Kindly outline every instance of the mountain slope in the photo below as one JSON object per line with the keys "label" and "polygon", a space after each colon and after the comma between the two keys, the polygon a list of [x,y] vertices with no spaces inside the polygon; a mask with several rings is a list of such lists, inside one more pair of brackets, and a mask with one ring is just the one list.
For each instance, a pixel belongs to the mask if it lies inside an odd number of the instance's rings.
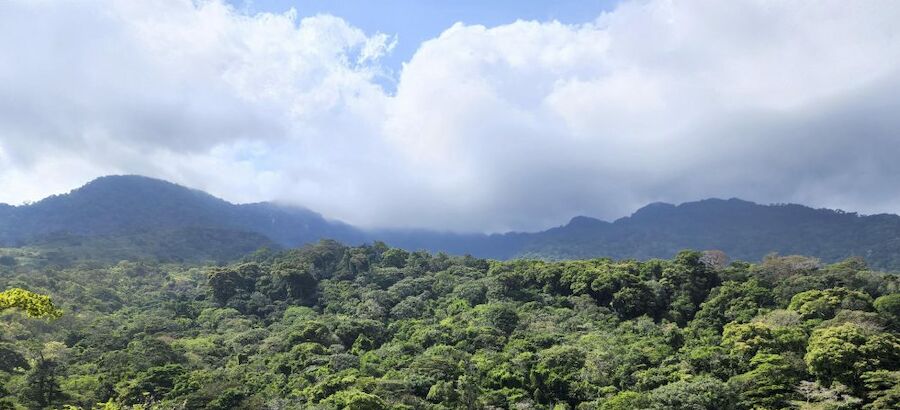
{"label": "mountain slope", "polygon": [[223,260],[263,246],[297,246],[327,238],[353,244],[382,240],[394,246],[414,250],[421,249],[499,259],[518,257],[561,259],[606,257],[644,259],[670,257],[682,249],[720,249],[735,259],[758,260],[770,252],[812,255],[829,262],[860,255],[877,268],[900,269],[900,216],[883,214],[869,216],[797,205],[762,205],[737,199],[710,199],[678,205],[656,203],[643,207],[630,216],[609,222],[579,215],[563,226],[533,233],[479,234],[460,234],[418,230],[362,230],[340,222],[328,220],[310,210],[267,202],[238,205],[176,184],[139,176],[111,176],[100,178],[67,194],[53,196],[30,205],[14,206],[0,204],[0,246],[31,244],[76,248],[86,251],[101,245],[117,256],[137,252],[162,259],[189,260],[193,254],[204,260]]}
{"label": "mountain slope", "polygon": [[583,216],[575,217],[566,225],[540,232],[484,236],[446,235],[439,238],[427,235],[409,235],[399,241],[385,235],[388,243],[405,247],[424,247],[431,250],[451,250],[457,254],[468,253],[478,257],[505,259],[520,257],[558,260],[609,257],[619,259],[630,258],[642,260],[653,258],[670,258],[682,249],[719,249],[734,259],[757,261],[770,253],[812,255],[830,263],[854,256],[864,257],[874,268],[900,269],[900,216],[885,214],[867,216],[827,209],[815,209],[797,204],[763,205],[737,199],[708,199],[679,205],[656,203],[643,207],[630,216],[609,222]]}
{"label": "mountain slope", "polygon": [[60,265],[68,265],[76,261],[115,263],[124,260],[145,260],[166,262],[221,263],[233,261],[262,248],[276,249],[280,246],[264,235],[258,233],[210,227],[187,227],[173,229],[167,228],[119,234],[82,236],[62,233],[45,236],[28,244],[27,248],[37,251]]}
{"label": "mountain slope", "polygon": [[286,246],[296,246],[328,237],[351,243],[362,242],[363,235],[359,230],[342,223],[327,220],[317,213],[301,208],[265,203],[235,205],[206,193],[164,181],[140,176],[110,176],[97,179],[67,194],[52,196],[30,205],[13,207],[6,205],[0,206],[0,244],[11,245],[55,241],[64,236],[87,237],[119,237],[130,235],[144,235],[151,232],[178,232],[188,229],[187,235],[195,234],[201,229],[255,233],[260,246],[271,241]]}
{"label": "mountain slope", "polygon": [[867,216],[825,209],[814,209],[799,205],[762,205],[736,199],[725,200],[709,199],[675,206],[670,204],[651,204],[626,217],[609,224],[598,221],[594,228],[584,229],[584,222],[564,226],[536,234],[536,238],[522,251],[522,255],[561,259],[605,256],[642,259],[671,256],[681,249],[720,249],[735,259],[758,260],[770,252],[813,255],[828,261],[834,261],[853,256],[861,256],[880,267],[900,267],[900,216],[887,214]]}

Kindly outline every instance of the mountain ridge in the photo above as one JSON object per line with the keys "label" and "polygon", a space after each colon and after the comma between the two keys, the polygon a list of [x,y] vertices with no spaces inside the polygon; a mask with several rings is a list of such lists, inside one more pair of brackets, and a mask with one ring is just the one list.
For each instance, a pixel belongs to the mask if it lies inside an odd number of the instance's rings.
{"label": "mountain ridge", "polygon": [[[421,249],[499,259],[522,257],[565,259],[606,257],[644,259],[670,257],[682,249],[719,249],[737,259],[758,260],[770,252],[809,254],[830,262],[857,255],[882,268],[900,268],[900,216],[892,214],[867,215],[795,204],[763,205],[736,198],[724,199],[712,198],[678,204],[655,202],[639,208],[632,214],[610,222],[587,216],[575,216],[566,224],[542,231],[493,234],[441,232],[417,229],[361,229],[339,221],[329,219],[307,208],[268,202],[234,204],[204,192],[167,181],[134,175],[100,177],[66,194],[54,195],[30,204],[14,206],[0,203],[0,245],[11,246],[48,242],[47,238],[80,238],[146,236],[178,242],[183,229],[185,237],[212,238],[215,232],[241,243],[233,249],[246,250],[254,245],[294,247],[328,238],[351,244],[359,244],[380,240],[394,246],[415,250]],[[210,247],[223,245],[222,241],[210,240],[209,249],[204,254],[222,256],[223,252]],[[196,250],[204,247],[187,247]]]}

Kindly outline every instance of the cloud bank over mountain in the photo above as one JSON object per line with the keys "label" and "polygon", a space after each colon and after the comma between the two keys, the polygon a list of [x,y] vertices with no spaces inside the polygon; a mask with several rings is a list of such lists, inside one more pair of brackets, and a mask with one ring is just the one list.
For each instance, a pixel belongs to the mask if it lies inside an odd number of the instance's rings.
{"label": "cloud bank over mountain", "polygon": [[457,24],[421,45],[396,78],[396,90],[384,89],[382,60],[399,40],[390,33],[366,33],[335,15],[248,14],[217,1],[109,2],[14,1],[0,3],[0,201],[16,203],[63,191],[106,173],[140,173],[194,186],[233,201],[279,200],[301,204],[331,217],[366,227],[416,227],[469,231],[531,230],[559,224],[580,213],[612,219],[650,201],[682,202],[702,197],[741,197],[763,202],[790,202],[876,212],[900,210],[900,191],[893,189],[900,171],[900,37],[900,4],[886,1],[775,2],[762,0],[627,1],[588,24],[523,21],[497,27]]}

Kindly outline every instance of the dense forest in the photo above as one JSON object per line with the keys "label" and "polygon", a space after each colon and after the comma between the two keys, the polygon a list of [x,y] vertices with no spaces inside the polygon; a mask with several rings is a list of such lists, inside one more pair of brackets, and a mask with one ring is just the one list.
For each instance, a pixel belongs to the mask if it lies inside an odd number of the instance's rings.
{"label": "dense forest", "polygon": [[610,222],[583,216],[574,217],[565,225],[540,232],[491,234],[392,229],[362,229],[333,220],[306,209],[278,203],[233,204],[203,192],[160,180],[133,175],[101,177],[67,194],[52,196],[31,204],[15,206],[0,204],[0,246],[29,246],[51,251],[62,250],[71,257],[89,260],[151,260],[159,262],[230,262],[235,257],[262,247],[293,248],[328,238],[355,245],[381,240],[395,247],[503,260],[521,258],[556,260],[608,257],[627,259],[673,258],[681,249],[720,249],[734,258],[757,262],[770,253],[810,255],[830,263],[856,256],[865,258],[872,268],[900,271],[900,216],[887,214],[862,216],[855,213],[787,204],[763,205],[737,199],[709,199],[677,205],[658,203],[647,205],[629,216]]}
{"label": "dense forest", "polygon": [[110,263],[24,248],[0,249],[0,302],[0,408],[167,409],[897,409],[900,402],[900,277],[874,270],[858,257],[827,265],[808,257],[770,255],[759,263],[730,262],[723,252],[682,251],[670,260],[496,261],[401,250],[379,242],[355,248],[324,240],[295,250],[261,250],[231,264],[185,264],[123,261]]}

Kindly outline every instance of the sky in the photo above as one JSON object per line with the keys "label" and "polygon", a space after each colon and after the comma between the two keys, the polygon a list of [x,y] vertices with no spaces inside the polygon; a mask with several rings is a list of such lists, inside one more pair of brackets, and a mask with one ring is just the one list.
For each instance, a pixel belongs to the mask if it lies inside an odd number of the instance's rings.
{"label": "sky", "polygon": [[293,8],[300,16],[313,16],[319,14],[328,14],[340,17],[366,33],[382,33],[390,35],[396,42],[391,52],[381,58],[381,62],[387,74],[376,79],[388,92],[396,90],[397,76],[402,69],[402,64],[410,59],[423,42],[438,36],[446,29],[459,22],[470,25],[495,26],[514,23],[518,20],[558,21],[570,24],[591,23],[602,12],[612,10],[618,0],[490,0],[383,0],[376,2],[369,0],[229,0],[229,4],[246,13],[257,13],[261,12],[282,13]]}
{"label": "sky", "polygon": [[272,200],[299,205],[361,227],[410,227],[469,232],[535,230],[563,224],[575,214],[615,220],[652,201],[681,202],[711,197],[737,197],[764,203],[792,202],[864,213],[900,213],[900,25],[900,3],[892,1],[653,0],[597,1],[284,1],[95,0],[89,1],[12,0],[0,2],[0,202],[20,204],[67,191],[101,175],[143,174],[198,188],[233,202]]}

